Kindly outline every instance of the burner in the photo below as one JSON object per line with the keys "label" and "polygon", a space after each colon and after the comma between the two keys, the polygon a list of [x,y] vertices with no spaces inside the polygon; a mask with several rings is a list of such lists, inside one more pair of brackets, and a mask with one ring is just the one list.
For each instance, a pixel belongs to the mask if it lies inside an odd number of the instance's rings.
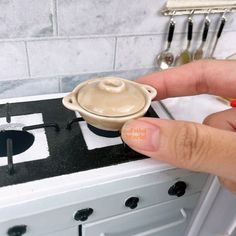
{"label": "burner", "polygon": [[32,134],[25,131],[13,130],[7,130],[5,131],[0,131],[0,147],[1,145],[0,153],[0,157],[4,157],[7,156],[7,140],[12,140],[13,147],[12,152],[13,155],[16,155],[21,153],[25,151],[32,146],[33,143],[35,138],[34,137]]}
{"label": "burner", "polygon": [[[89,128],[90,131],[99,136],[110,138],[118,137],[120,136],[120,132],[118,131],[108,131],[97,128],[87,123],[86,123],[88,128]],[[76,117],[78,118],[73,119],[67,123],[66,129],[69,130],[71,130],[74,123],[83,121],[85,120],[81,117]]]}
{"label": "burner", "polygon": [[90,131],[91,131],[95,134],[103,137],[113,138],[116,137],[120,137],[120,132],[118,131],[109,131],[100,129],[93,126],[89,124],[87,124],[88,127]]}

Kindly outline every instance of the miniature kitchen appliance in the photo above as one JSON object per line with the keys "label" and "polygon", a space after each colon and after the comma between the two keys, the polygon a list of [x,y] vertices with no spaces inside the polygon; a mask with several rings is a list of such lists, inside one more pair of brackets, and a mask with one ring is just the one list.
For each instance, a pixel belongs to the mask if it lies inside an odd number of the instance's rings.
{"label": "miniature kitchen appliance", "polygon": [[[34,136],[33,144],[24,152],[14,155],[14,150],[17,145],[25,142],[24,138],[15,140],[9,145],[7,141],[4,145],[8,151],[5,156],[0,158],[0,212],[0,235],[7,236],[17,235],[22,236],[89,236],[112,235],[133,235],[152,232],[167,234],[173,232],[182,236],[189,222],[207,178],[206,174],[177,169],[166,164],[155,161],[132,150],[124,144],[120,136],[110,137],[105,133],[98,133],[92,129],[79,113],[66,109],[61,102],[65,94],[53,97],[43,96],[37,98],[7,99],[7,103],[0,100],[0,124],[3,129],[7,127],[20,132],[27,132]],[[158,118],[158,116],[169,119],[168,115],[159,102],[155,101],[149,107],[145,116]],[[118,227],[126,222],[126,227]]]}
{"label": "miniature kitchen appliance", "polygon": [[64,106],[71,110],[78,111],[87,123],[99,129],[111,131],[116,131],[120,130],[125,122],[131,119],[134,119],[143,116],[147,111],[151,104],[151,100],[155,97],[157,93],[155,89],[148,85],[141,84],[128,80],[116,77],[106,77],[104,78],[98,78],[86,81],[80,84],[68,95],[63,98],[63,102]]}
{"label": "miniature kitchen appliance", "polygon": [[[199,221],[191,223],[191,218],[194,214],[194,208],[198,215],[194,219],[205,219],[201,206],[205,209],[205,203],[209,208],[214,197],[215,187],[212,196],[204,197],[212,192],[208,185],[204,188],[208,175],[202,173],[198,173],[176,168],[160,162],[153,160],[133,151],[124,144],[120,137],[105,137],[95,133],[78,113],[66,109],[61,102],[65,94],[56,95],[0,100],[0,124],[2,128],[10,128],[31,133],[35,138],[33,143],[25,152],[10,156],[16,143],[6,144],[9,157],[0,157],[0,235],[7,236],[17,235],[22,236],[67,236],[138,235],[174,235],[183,236],[188,226],[194,224],[195,226],[188,235],[194,235],[192,231],[196,227],[201,227]],[[160,118],[170,119],[169,114],[159,101],[154,101],[146,112],[146,116]],[[8,171],[13,163],[13,171]],[[195,107],[191,101],[190,108]],[[234,209],[231,203],[230,210]],[[205,97],[202,104],[206,103]],[[24,142],[20,138],[19,143]],[[199,198],[201,193],[203,197]]]}

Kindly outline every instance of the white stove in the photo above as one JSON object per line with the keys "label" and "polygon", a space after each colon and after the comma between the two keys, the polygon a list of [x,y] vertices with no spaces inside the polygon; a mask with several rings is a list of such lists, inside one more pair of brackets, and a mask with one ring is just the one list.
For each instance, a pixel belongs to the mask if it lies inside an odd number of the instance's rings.
{"label": "white stove", "polygon": [[[4,197],[0,198],[0,202],[5,203],[14,199],[15,203],[21,200],[21,196],[25,196],[29,197],[28,193],[33,197],[40,196],[44,196],[39,194],[41,191],[50,194],[55,194],[55,190],[57,187],[58,191],[64,191],[69,185],[70,187],[74,185],[85,186],[88,184],[96,185],[102,181],[109,181],[147,172],[148,171],[173,169],[174,168],[164,163],[140,157],[140,160],[135,159],[124,160],[113,164],[112,162],[96,167],[88,168],[82,171],[76,171],[74,170],[69,173],[60,174],[49,177],[51,178],[46,177],[31,179],[27,177],[28,173],[24,173],[25,175],[24,182],[17,183],[18,179],[16,178],[16,182],[10,183],[5,183],[0,189],[0,194]],[[27,164],[27,168],[28,168],[35,163],[34,169],[39,172],[42,167],[40,164],[46,163],[52,159],[46,133],[50,132],[50,135],[54,135],[53,137],[60,137],[60,132],[55,131],[53,128],[44,128],[29,130],[35,137],[35,140],[32,146],[24,152],[13,157],[13,163],[18,164],[18,163]],[[110,138],[98,136],[89,130],[85,121],[81,121],[71,126],[81,129],[82,138],[75,144],[80,146],[83,140],[84,142],[84,148],[93,153],[88,156],[88,161],[91,162],[96,161],[96,153],[103,148],[110,148],[108,147],[123,145],[120,137]],[[21,130],[25,126],[35,125],[44,123],[46,119],[42,113],[34,113],[36,114],[12,115],[11,118],[11,124],[7,123],[5,117],[0,118],[2,129],[10,129]],[[23,105],[25,110],[28,102],[29,103],[41,101],[42,102],[52,101],[59,98],[58,104],[61,104],[61,98],[66,94],[54,94],[56,95],[40,96],[1,100],[0,102],[3,106],[3,110],[6,103],[12,104],[16,107]],[[159,103],[154,102],[152,105],[153,110],[158,113],[160,117],[169,119],[168,115]],[[0,160],[1,166],[6,167],[7,161],[7,157],[1,157]],[[62,120],[64,121],[60,124],[61,130],[65,130],[68,120]],[[76,164],[80,162],[80,152],[74,154],[77,156]],[[17,198],[11,193],[15,191],[19,192]],[[63,156],[61,158],[63,162],[69,157]],[[32,171],[22,166],[25,172]],[[50,171],[56,168],[55,166],[51,166],[48,171]],[[35,104],[29,106],[37,110]],[[67,133],[70,137],[70,131],[63,131]],[[64,112],[74,113],[65,109]],[[17,173],[11,177],[17,177]],[[48,109],[53,110],[53,106]],[[3,112],[3,117],[5,114],[5,109]],[[74,135],[78,135],[76,130]],[[81,117],[76,114],[75,117]],[[99,155],[103,156],[103,152]],[[17,110],[22,110],[22,107]],[[55,163],[59,161],[56,159]],[[3,174],[7,176],[6,172]],[[24,191],[21,190],[23,186]]]}
{"label": "white stove", "polygon": [[[75,114],[64,109],[59,101],[65,94],[53,95],[1,100],[0,104],[10,103],[11,126],[6,122],[6,118],[1,118],[0,129],[8,126],[12,129],[22,130],[22,126],[30,126],[45,123],[48,127],[37,129],[31,129],[27,131],[34,135],[35,141],[31,148],[20,154],[12,157],[15,168],[15,174],[11,175],[7,174],[6,157],[1,157],[0,176],[0,236],[14,235],[39,236],[132,236],[150,235],[172,236],[193,235],[200,231],[200,221],[195,220],[203,217],[206,212],[201,213],[202,206],[207,203],[210,207],[219,190],[219,186],[213,178],[209,178],[206,174],[177,169],[172,166],[140,156],[130,150],[126,151],[120,137],[109,138],[98,136],[90,131],[83,120],[76,120],[71,124],[71,118],[79,118]],[[152,102],[152,109],[160,118],[171,119],[170,115],[160,103]],[[61,115],[56,122],[49,113],[55,110],[70,119],[66,120]],[[176,110],[178,102],[170,100],[164,103],[171,110]],[[53,122],[57,123],[59,130],[53,126],[48,125]],[[49,108],[49,112],[44,110],[46,104]],[[190,222],[195,228],[188,227]],[[174,118],[179,117],[173,111]],[[205,100],[201,96],[198,101]],[[71,130],[67,129],[70,122]],[[0,106],[0,113],[4,106]],[[67,146],[72,148],[63,148]]]}

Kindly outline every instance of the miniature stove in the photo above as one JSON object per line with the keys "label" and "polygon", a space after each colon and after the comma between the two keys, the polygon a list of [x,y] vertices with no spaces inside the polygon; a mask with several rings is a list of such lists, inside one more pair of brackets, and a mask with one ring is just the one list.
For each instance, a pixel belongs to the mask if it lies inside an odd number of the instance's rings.
{"label": "miniature stove", "polygon": [[[24,145],[24,137],[14,140],[9,143],[9,138],[5,138],[1,145],[6,151],[5,156],[0,157],[0,186],[4,186],[32,181],[57,176],[113,165],[148,158],[137,153],[124,144],[120,137],[103,137],[94,132],[94,127],[88,127],[87,123],[77,114],[65,108],[62,104],[62,98],[5,104],[0,105],[0,132],[3,133],[9,131],[25,132],[24,135],[33,137],[30,146],[21,153],[14,154],[14,146]],[[150,117],[159,117],[151,106],[146,114]]]}

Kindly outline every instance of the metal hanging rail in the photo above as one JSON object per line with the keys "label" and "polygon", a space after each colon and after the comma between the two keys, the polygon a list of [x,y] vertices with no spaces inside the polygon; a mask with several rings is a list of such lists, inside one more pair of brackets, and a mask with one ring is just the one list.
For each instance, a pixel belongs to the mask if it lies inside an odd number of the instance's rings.
{"label": "metal hanging rail", "polygon": [[206,14],[210,12],[211,14],[218,13],[232,12],[236,11],[236,4],[232,5],[222,6],[213,7],[215,6],[193,7],[175,8],[167,8],[169,7],[164,8],[161,12],[164,16],[171,16],[176,15],[174,16],[181,15],[190,15],[192,11],[194,11],[194,15],[199,14]]}

